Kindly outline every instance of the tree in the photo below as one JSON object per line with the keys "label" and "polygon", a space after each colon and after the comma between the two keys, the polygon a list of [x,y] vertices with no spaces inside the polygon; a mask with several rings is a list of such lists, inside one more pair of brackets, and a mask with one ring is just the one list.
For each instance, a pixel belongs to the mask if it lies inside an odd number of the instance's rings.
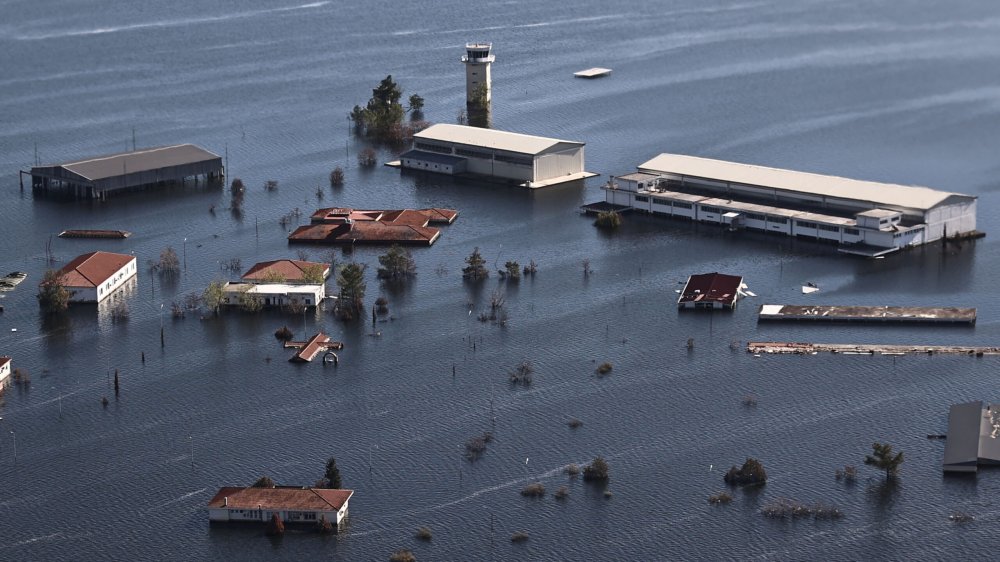
{"label": "tree", "polygon": [[261,277],[261,282],[266,283],[281,284],[286,282],[287,280],[286,276],[279,271],[273,270],[267,270]]}
{"label": "tree", "polygon": [[160,257],[159,261],[155,263],[155,269],[162,274],[177,274],[180,270],[180,261],[174,249],[168,246],[168,247],[161,251]]}
{"label": "tree", "polygon": [[583,479],[586,481],[607,481],[610,477],[608,464],[601,456],[597,456],[592,462],[583,468]]}
{"label": "tree", "polygon": [[69,303],[70,293],[61,283],[62,279],[58,270],[50,269],[45,272],[39,287],[39,292],[37,298],[42,309],[48,312],[57,312],[67,310]]}
{"label": "tree", "polygon": [[512,281],[519,281],[521,276],[521,269],[520,264],[516,261],[506,261],[505,266],[506,271],[505,274],[506,278]]}
{"label": "tree", "polygon": [[250,487],[257,488],[272,488],[276,487],[276,483],[270,477],[266,476],[262,476],[253,483]]}
{"label": "tree", "polygon": [[416,274],[416,265],[409,251],[397,244],[393,244],[386,253],[378,258],[380,266],[377,271],[377,276],[379,279],[400,280],[412,277]]}
{"label": "tree", "polygon": [[905,458],[902,452],[893,455],[892,445],[886,443],[880,443],[876,442],[872,444],[873,450],[873,455],[866,455],[864,462],[867,465],[874,466],[879,469],[885,471],[887,481],[893,479],[898,475],[899,468]]}
{"label": "tree", "polygon": [[351,114],[357,128],[362,129],[369,135],[381,139],[388,138],[393,126],[399,124],[405,114],[405,110],[400,101],[403,92],[393,80],[392,75],[387,75],[372,92],[372,96],[363,110],[356,105]]}
{"label": "tree", "polygon": [[334,457],[330,457],[326,463],[325,471],[323,479],[318,483],[317,487],[332,489],[341,489],[342,485],[341,476]]}
{"label": "tree", "polygon": [[485,260],[481,255],[477,246],[465,261],[467,265],[463,270],[463,278],[467,280],[477,281],[488,278],[488,272],[485,266]]}
{"label": "tree", "polygon": [[284,534],[285,528],[283,522],[277,513],[273,513],[266,529],[266,534],[270,536],[279,536]]}
{"label": "tree", "polygon": [[217,313],[223,301],[224,297],[223,282],[215,280],[209,283],[202,295],[202,300],[207,308],[213,313]]}
{"label": "tree", "polygon": [[613,211],[604,211],[599,213],[594,223],[594,225],[600,228],[611,230],[618,228],[621,224],[621,217],[620,213]]}
{"label": "tree", "polygon": [[311,284],[322,284],[325,282],[324,269],[321,265],[307,265],[302,269],[303,275],[303,282]]}
{"label": "tree", "polygon": [[350,320],[358,316],[363,311],[366,286],[364,279],[364,273],[366,266],[355,263],[350,263],[340,269],[337,279],[337,284],[339,288],[339,293],[337,305],[337,312],[341,319]]}
{"label": "tree", "polygon": [[422,111],[424,104],[424,100],[420,95],[414,94],[409,97],[409,111],[414,112],[418,112]]}
{"label": "tree", "polygon": [[247,285],[240,289],[237,298],[238,305],[242,311],[254,313],[263,309],[263,300],[260,295],[252,291],[254,287],[251,285]]}
{"label": "tree", "polygon": [[377,156],[375,150],[369,147],[366,147],[359,152],[357,158],[359,166],[367,168],[370,168],[375,166],[377,162]]}

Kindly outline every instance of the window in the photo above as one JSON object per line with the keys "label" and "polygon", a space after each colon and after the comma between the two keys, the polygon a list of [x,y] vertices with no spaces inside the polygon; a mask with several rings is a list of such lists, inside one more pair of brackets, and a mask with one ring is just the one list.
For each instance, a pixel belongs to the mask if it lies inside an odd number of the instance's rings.
{"label": "window", "polygon": [[491,159],[492,157],[491,153],[483,151],[472,150],[468,149],[460,148],[456,148],[455,153],[462,156],[487,159]]}
{"label": "window", "polygon": [[707,206],[702,205],[701,208],[702,211],[708,213],[714,213],[719,214],[721,213],[721,209],[717,207]]}
{"label": "window", "polygon": [[745,213],[745,217],[748,219],[758,220],[760,221],[764,221],[766,220],[766,216],[762,214],[752,213]]}
{"label": "window", "polygon": [[687,209],[692,209],[692,204],[679,202],[674,202],[673,204],[674,208]]}
{"label": "window", "polygon": [[654,197],[653,199],[653,203],[659,205],[669,206],[670,205],[670,201],[663,199]]}
{"label": "window", "polygon": [[832,232],[839,232],[839,227],[830,225],[820,224],[819,223],[818,228],[821,230]]}
{"label": "window", "polygon": [[449,147],[447,147],[421,142],[415,143],[415,147],[420,150],[440,153],[447,154],[451,154],[453,150]]}
{"label": "window", "polygon": [[860,234],[859,230],[854,228],[845,228],[843,233],[847,234],[857,236]]}
{"label": "window", "polygon": [[783,217],[767,217],[767,221],[776,224],[786,224],[788,223],[788,219]]}
{"label": "window", "polygon": [[817,228],[817,224],[813,222],[807,221],[797,221],[799,220],[795,221],[796,226],[806,228]]}
{"label": "window", "polygon": [[496,161],[508,163],[516,165],[525,166],[532,166],[534,162],[532,158],[504,155],[497,155],[493,157]]}
{"label": "window", "polygon": [[638,202],[648,202],[649,198],[645,196],[637,196],[639,195],[635,196],[635,201]]}

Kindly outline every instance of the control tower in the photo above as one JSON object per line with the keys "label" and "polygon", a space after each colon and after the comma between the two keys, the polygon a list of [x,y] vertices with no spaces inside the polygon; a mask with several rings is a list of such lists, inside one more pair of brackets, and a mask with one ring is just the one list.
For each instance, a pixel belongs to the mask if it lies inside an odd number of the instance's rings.
{"label": "control tower", "polygon": [[[482,109],[487,108],[491,101],[491,65],[495,58],[491,52],[492,43],[477,42],[477,43],[466,43],[466,53],[461,59],[466,67],[467,89],[467,106],[482,105]],[[481,97],[485,86],[485,98]]]}

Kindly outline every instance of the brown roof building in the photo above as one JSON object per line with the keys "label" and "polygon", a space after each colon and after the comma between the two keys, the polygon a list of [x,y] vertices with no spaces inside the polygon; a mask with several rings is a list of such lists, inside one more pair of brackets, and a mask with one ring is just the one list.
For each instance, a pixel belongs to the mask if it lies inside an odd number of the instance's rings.
{"label": "brown roof building", "polygon": [[716,309],[723,308],[732,309],[736,304],[743,281],[741,276],[728,275],[719,273],[709,273],[690,276],[677,302],[679,308],[699,308]]}
{"label": "brown roof building", "polygon": [[70,302],[100,302],[130,279],[136,276],[136,257],[131,255],[97,251],[79,256],[59,270],[59,283],[71,293]]}
{"label": "brown roof building", "polygon": [[457,211],[437,208],[413,210],[356,210],[349,208],[324,208],[316,211],[311,217],[312,224],[300,227],[290,234],[288,238],[290,242],[299,242],[333,244],[352,244],[356,243],[387,244],[432,245],[440,235],[440,230],[427,225],[432,224],[451,224],[458,215]]}
{"label": "brown roof building", "polygon": [[305,278],[308,268],[318,268],[324,280],[329,277],[330,271],[329,264],[297,260],[282,259],[256,263],[242,277],[243,281],[256,283],[260,282],[307,283]]}
{"label": "brown roof building", "polygon": [[222,487],[208,503],[209,517],[211,523],[228,522],[256,522],[265,523],[271,520],[273,514],[278,514],[284,523],[318,524],[322,518],[334,525],[339,525],[348,514],[348,503],[354,492],[353,490],[297,487],[245,487]]}

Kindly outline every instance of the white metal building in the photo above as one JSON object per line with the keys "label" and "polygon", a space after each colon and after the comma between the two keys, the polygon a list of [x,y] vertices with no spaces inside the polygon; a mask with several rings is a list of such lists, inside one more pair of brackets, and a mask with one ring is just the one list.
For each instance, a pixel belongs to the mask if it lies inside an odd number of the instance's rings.
{"label": "white metal building", "polygon": [[734,230],[745,228],[839,243],[841,252],[877,257],[905,247],[921,245],[944,238],[976,236],[976,197],[926,188],[865,181],[672,154],[662,154],[638,166],[638,172],[615,177],[605,186],[606,202],[647,212],[725,225]]}
{"label": "white metal building", "polygon": [[584,143],[460,125],[436,124],[414,135],[414,148],[401,156],[400,163],[401,167],[455,175],[465,173],[517,181],[524,187],[536,188],[596,176],[584,170]]}
{"label": "white metal building", "polygon": [[98,251],[79,256],[59,270],[59,282],[70,294],[70,302],[101,302],[136,275],[136,257],[130,255]]}

